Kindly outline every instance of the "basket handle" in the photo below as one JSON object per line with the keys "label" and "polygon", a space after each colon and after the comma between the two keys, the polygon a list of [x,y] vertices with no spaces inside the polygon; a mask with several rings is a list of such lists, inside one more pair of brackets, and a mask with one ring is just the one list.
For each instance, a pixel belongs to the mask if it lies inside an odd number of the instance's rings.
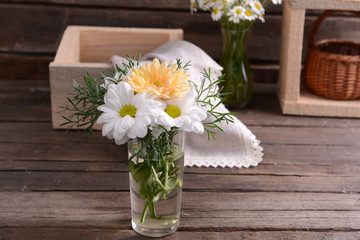
{"label": "basket handle", "polygon": [[340,12],[349,12],[359,16],[360,18],[360,12],[354,11],[335,10],[326,10],[328,11],[324,11],[317,19],[313,25],[311,30],[309,34],[308,41],[308,46],[314,46],[315,37],[319,28],[319,27],[325,18],[335,13]]}

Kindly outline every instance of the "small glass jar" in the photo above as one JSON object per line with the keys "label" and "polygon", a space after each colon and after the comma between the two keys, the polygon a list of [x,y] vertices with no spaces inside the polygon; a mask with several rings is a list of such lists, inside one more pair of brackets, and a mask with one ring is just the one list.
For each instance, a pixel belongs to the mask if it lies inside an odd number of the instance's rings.
{"label": "small glass jar", "polygon": [[[166,157],[160,161],[159,159],[155,159],[148,161],[141,158],[133,158],[129,163],[129,174],[130,192],[132,223],[132,228],[138,233],[145,236],[156,237],[162,237],[174,233],[177,229],[179,224],[181,205],[182,186],[183,180],[184,160],[185,134],[181,131],[172,139],[173,147],[165,155]],[[128,147],[129,157],[140,148],[142,142],[138,139],[133,139],[128,142]]]}

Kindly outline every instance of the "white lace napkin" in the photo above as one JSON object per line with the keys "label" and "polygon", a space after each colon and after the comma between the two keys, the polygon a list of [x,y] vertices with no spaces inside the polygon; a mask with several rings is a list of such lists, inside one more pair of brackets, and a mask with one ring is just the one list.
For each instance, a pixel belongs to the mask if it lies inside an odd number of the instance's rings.
{"label": "white lace napkin", "polygon": [[[206,133],[201,135],[193,133],[187,133],[186,137],[185,166],[226,167],[244,167],[257,166],[262,160],[263,153],[260,142],[242,122],[234,117],[235,123],[221,123],[221,127],[225,132],[217,131],[215,136],[216,140],[209,140]],[[191,66],[189,71],[192,81],[199,84],[201,80],[201,73],[206,69],[211,68],[211,74],[216,78],[221,76],[222,67],[218,64],[200,48],[193,44],[185,41],[172,41],[161,46],[152,52],[143,56],[142,61],[150,61],[154,58],[158,58],[160,61],[173,62],[178,58],[184,63],[191,61]],[[118,56],[112,56],[112,63],[120,65],[125,59]],[[228,112],[224,105],[218,106],[219,112]]]}

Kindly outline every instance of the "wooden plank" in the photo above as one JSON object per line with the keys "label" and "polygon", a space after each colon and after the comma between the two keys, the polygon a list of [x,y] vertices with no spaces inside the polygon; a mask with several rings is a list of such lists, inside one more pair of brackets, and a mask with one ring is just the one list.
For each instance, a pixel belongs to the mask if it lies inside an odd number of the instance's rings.
{"label": "wooden plank", "polygon": [[[360,188],[359,184],[360,176],[347,177],[335,176],[313,176],[309,177],[295,176],[253,175],[241,175],[185,174],[184,179],[184,189],[187,191],[204,191],[217,192],[238,191],[242,192],[246,191],[255,192],[321,192],[344,193],[360,193]],[[63,172],[15,171],[2,171],[0,177],[0,190],[3,191],[128,191],[128,172]]]}
{"label": "wooden plank", "polygon": [[340,118],[318,117],[302,116],[302,117],[287,115],[282,115],[278,98],[272,93],[276,90],[276,86],[272,86],[274,91],[268,93],[264,93],[260,92],[263,84],[256,84],[254,88],[255,88],[255,93],[253,98],[249,105],[244,109],[237,112],[236,116],[243,122],[248,126],[256,125],[267,126],[294,126],[323,127],[338,127],[342,128],[347,127],[360,127],[360,122],[358,119],[350,118]]}
{"label": "wooden plank", "polygon": [[[264,160],[255,168],[200,168],[194,167],[185,169],[185,173],[227,175],[252,175],[297,176],[360,176],[359,162],[360,150],[358,147],[337,146],[338,147],[318,146],[278,145],[263,145],[264,149]],[[7,171],[13,170],[18,171],[96,171],[127,172],[128,170],[126,163],[126,146],[117,146],[114,144],[70,144],[64,145],[40,144],[19,144],[9,143],[7,144],[0,144],[0,170]]]}
{"label": "wooden plank", "polygon": [[303,37],[305,17],[305,9],[292,9],[288,1],[284,1],[283,16],[282,41],[280,65],[279,93],[281,100],[295,101],[299,95],[299,82],[301,71],[301,64],[303,41]]}
{"label": "wooden plank", "polygon": [[[357,146],[352,147],[346,146],[329,146],[325,145],[321,146],[315,145],[293,145],[281,144],[277,145],[272,143],[266,144],[263,143],[264,151],[264,161],[261,163],[268,164],[280,164],[295,165],[322,166],[338,166],[344,164],[344,165],[355,166],[360,164],[359,155],[360,157],[360,148]],[[333,169],[335,171],[337,170]]]}
{"label": "wooden plank", "polygon": [[360,129],[356,128],[336,128],[328,127],[330,128],[310,127],[288,127],[284,126],[280,127],[273,127],[249,126],[250,130],[264,143],[273,144],[292,144],[309,145],[307,146],[316,145],[341,146],[347,145],[350,146],[359,146],[360,134]]}
{"label": "wooden plank", "polygon": [[[264,126],[249,126],[250,130],[264,143],[275,144],[285,144],[311,145],[352,146],[359,146],[360,129],[356,128],[316,127],[296,127],[284,126],[278,127]],[[50,123],[16,122],[3,122],[0,126],[0,130],[2,133],[0,136],[0,143],[8,143],[12,142],[25,143],[39,143],[37,144],[48,143],[61,144],[66,142],[69,143],[90,143],[113,144],[113,141],[101,136],[101,132],[95,132],[92,134],[85,132],[72,131],[65,134],[66,131],[52,130]]]}
{"label": "wooden plank", "polygon": [[[8,67],[0,69],[0,75],[7,79],[48,79],[48,64],[53,58],[64,30],[68,24],[90,25],[119,26],[119,22],[124,23],[120,26],[133,27],[151,27],[174,28],[183,28],[185,32],[185,39],[194,43],[201,47],[215,59],[219,59],[222,51],[222,42],[219,24],[212,21],[208,13],[197,13],[191,16],[189,12],[169,11],[155,11],[132,9],[101,9],[102,13],[98,13],[99,9],[82,7],[72,8],[67,5],[57,6],[48,5],[44,6],[21,4],[0,4],[0,14],[8,22],[13,23],[4,25],[0,28],[0,35],[4,36],[0,41],[0,62],[3,62],[2,66],[7,65]],[[267,15],[265,24],[258,22],[250,33],[248,44],[248,55],[252,63],[256,65],[259,60],[269,61],[269,66],[279,62],[281,26],[281,16]],[[359,26],[357,18],[345,17],[334,17],[326,21],[319,34],[322,39],[330,34],[334,37],[345,37],[356,41],[359,37]],[[268,63],[264,63],[264,73],[258,73],[255,68],[255,81],[269,81],[270,75],[273,83],[277,77],[277,71],[266,70]],[[309,16],[305,24],[305,39],[315,17]],[[9,27],[17,24],[19,19],[14,16],[22,16],[22,25],[18,27]],[[147,19],[147,21],[130,21],[135,14],[140,19]],[[2,57],[2,53],[11,56]],[[21,69],[15,67],[22,64]],[[169,19],[166,23],[162,19]],[[84,16],[80,20],[78,16]],[[13,34],[5,34],[10,31]],[[105,17],[112,16],[112,18]]]}
{"label": "wooden plank", "polygon": [[38,121],[42,122],[45,121],[49,122],[51,117],[50,112],[51,110],[49,105],[50,97],[48,91],[35,91],[31,92],[0,92],[0,107],[1,111],[0,118],[1,121]]}
{"label": "wooden plank", "polygon": [[[82,1],[76,0],[14,0],[11,2],[34,4],[60,5],[69,5],[78,6],[91,7],[95,6],[97,7],[132,8],[155,9],[168,9],[185,10],[190,11],[190,4],[188,1],[178,0],[166,1],[168,0],[139,0],[135,1],[119,0],[80,0]],[[6,2],[6,0],[0,0],[0,2]]]}
{"label": "wooden plank", "polygon": [[[97,6],[98,7],[130,8],[150,9],[154,9],[181,10],[189,12],[190,10],[190,1],[176,0],[169,1],[165,0],[139,0],[135,1],[119,0],[14,0],[11,2],[34,4],[59,5],[69,5],[89,7]],[[281,13],[281,5],[277,5],[269,4],[266,8],[266,13]],[[0,0],[0,2],[7,2],[7,0]]]}
{"label": "wooden plank", "polygon": [[[16,79],[37,80],[41,79],[42,80],[48,79],[49,72],[48,67],[49,64],[52,60],[55,54],[54,53],[46,54],[35,54],[11,53],[4,51],[0,51],[0,66],[1,64],[0,73],[1,79]],[[0,41],[4,38],[1,36]],[[0,31],[1,33],[1,26]]]}
{"label": "wooden plank", "polygon": [[[258,125],[265,126],[304,126],[313,127],[317,126],[322,127],[360,127],[360,123],[357,119],[335,118],[326,118],[300,117],[286,116],[282,115],[278,104],[278,100],[275,94],[277,86],[273,84],[255,84],[254,91],[254,95],[253,99],[248,107],[239,111],[236,116],[248,126],[254,126]],[[5,104],[0,105],[1,112],[0,119],[8,121],[19,121],[19,119],[28,120],[36,120],[39,116],[38,120],[42,121],[51,120],[50,115],[46,112],[49,108],[49,82],[45,81],[13,80],[9,81],[5,80],[0,80],[0,102]],[[10,101],[6,99],[17,99],[17,101]]]}
{"label": "wooden plank", "polygon": [[327,99],[314,94],[307,89],[305,88],[300,90],[300,95],[296,101],[283,101],[283,114],[314,116],[342,117],[360,118],[360,100],[354,100],[348,101]]}
{"label": "wooden plank", "polygon": [[359,11],[360,9],[359,0],[288,0],[291,5],[293,8],[314,9],[327,9],[342,10],[346,10]]}
{"label": "wooden plank", "polygon": [[[181,29],[136,28],[107,28],[103,27],[99,28],[93,27],[74,27],[80,34],[80,62],[108,62],[112,55],[117,55],[124,56],[129,55],[134,57],[138,54],[144,54],[152,51],[158,47],[170,41],[183,40],[183,30]],[[64,44],[70,44],[70,43],[65,40]],[[68,38],[68,41],[72,41],[74,39]]]}
{"label": "wooden plank", "polygon": [[[183,192],[183,198],[180,231],[195,230],[229,231],[250,230],[332,230],[339,231],[350,230],[359,230],[360,214],[358,195],[331,194],[269,193],[265,194],[253,193],[209,193]],[[26,226],[31,227],[70,227],[102,228],[122,230],[130,230],[130,201],[128,192],[120,193],[107,193],[103,192],[97,193],[88,192],[84,193],[73,192],[31,193],[14,193],[8,192],[0,194],[0,200],[2,207],[0,211],[0,224],[4,227]]]}
{"label": "wooden plank", "polygon": [[[22,80],[10,79],[8,80],[0,79],[0,94],[5,93],[3,92],[10,94],[14,93],[15,94],[21,92],[26,94],[38,92],[46,92],[49,96],[49,90],[50,92],[49,85],[49,81],[35,80]],[[49,102],[45,101],[43,103],[49,105]]]}
{"label": "wooden plank", "polygon": [[[78,7],[74,8],[67,6],[54,6],[50,5],[42,6],[22,4],[0,4],[0,12],[2,17],[13,24],[3,25],[0,29],[0,35],[5,34],[10,31],[14,34],[6,35],[0,39],[0,50],[8,52],[49,53],[54,54],[60,42],[61,37],[67,25],[111,26],[115,27],[172,28],[182,28],[184,31],[184,39],[194,43],[203,49],[215,59],[219,59],[222,51],[222,39],[219,23],[212,21],[208,13],[197,13],[192,15],[187,11],[165,11],[140,9],[92,8]],[[278,61],[280,56],[281,33],[282,17],[277,15],[267,15],[265,23],[257,22],[249,34],[248,49],[249,58],[253,60],[261,60]],[[326,37],[322,34],[327,33],[338,36],[345,36],[351,39],[358,39],[359,22],[357,18],[353,17],[333,17],[325,22],[319,37]],[[308,16],[306,26],[306,34],[316,17]],[[14,16],[22,16],[23,21],[21,27],[15,27],[19,20]],[[133,16],[137,16],[138,21],[133,21]],[[82,16],[80,20],[78,16]],[[113,16],[110,18],[105,16]]]}
{"label": "wooden plank", "polygon": [[127,153],[126,145],[106,144],[101,143],[97,144],[79,143],[74,142],[66,144],[42,143],[41,144],[31,143],[26,144],[22,143],[19,144],[15,143],[0,143],[0,160],[7,161],[25,160],[26,161],[40,160],[45,161],[74,161],[93,162],[97,161],[108,162],[113,162],[124,161]]}
{"label": "wooden plank", "polygon": [[[350,177],[355,177],[360,175],[360,166],[347,164],[337,165],[304,165],[269,164],[266,158],[260,165],[255,168],[242,169],[234,168],[211,168],[185,167],[185,173],[200,174],[231,175],[258,175],[281,176],[302,176],[306,177],[315,176],[325,176],[329,177],[333,176]],[[84,172],[128,172],[128,167],[125,161],[120,160],[114,161],[52,161],[44,160],[40,161],[28,160],[7,160],[3,161],[0,161],[0,171],[61,171]]]}
{"label": "wooden plank", "polygon": [[4,130],[3,134],[0,135],[0,142],[7,142],[5,143],[13,142],[32,143],[41,144],[45,143],[60,144],[68,142],[79,143],[114,144],[113,142],[106,138],[101,136],[101,132],[96,132],[92,133],[79,131],[71,131],[67,133],[63,130],[53,130],[50,123],[26,122],[3,122],[0,126],[0,130]]}
{"label": "wooden plank", "polygon": [[184,177],[184,187],[186,190],[205,191],[247,191],[245,192],[254,191],[262,191],[266,192],[270,191],[283,192],[323,192],[352,193],[358,193],[360,189],[359,183],[360,177],[339,177],[335,176],[327,177],[305,177],[283,176],[256,176],[246,175],[242,176],[226,175],[186,174]]}
{"label": "wooden plank", "polygon": [[[255,240],[259,239],[266,240],[276,239],[281,240],[286,240],[291,239],[295,240],[306,239],[353,240],[358,240],[360,237],[360,232],[356,231],[350,232],[339,232],[297,231],[246,231],[222,232],[182,231],[180,225],[180,230],[170,235],[160,239],[171,240],[208,239],[229,240],[240,239]],[[140,237],[135,231],[131,230],[108,229],[98,228],[98,229],[63,227],[48,227],[44,228],[30,227],[18,227],[14,228],[10,227],[0,228],[0,234],[4,239],[21,240],[31,237],[34,239],[43,239],[72,240],[85,239],[90,240],[105,239],[109,240],[128,239],[136,239]]]}

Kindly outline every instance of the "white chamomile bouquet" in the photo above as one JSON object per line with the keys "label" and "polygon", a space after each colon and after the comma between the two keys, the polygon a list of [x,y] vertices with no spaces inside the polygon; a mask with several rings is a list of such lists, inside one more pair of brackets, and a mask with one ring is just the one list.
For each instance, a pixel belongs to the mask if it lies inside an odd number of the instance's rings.
{"label": "white chamomile bouquet", "polygon": [[[264,7],[268,4],[269,0],[262,0],[264,1],[256,0],[191,0],[190,7],[192,12],[198,9],[211,12],[211,16],[214,21],[219,21],[223,24],[227,22],[236,24],[245,21],[253,21],[258,19],[264,22],[264,17],[265,11]],[[281,4],[282,0],[272,0],[272,3],[277,4]]]}
{"label": "white chamomile bouquet", "polygon": [[180,132],[192,132],[200,134],[207,132],[209,138],[214,138],[215,129],[221,129],[217,124],[222,121],[233,122],[232,113],[222,113],[217,111],[217,107],[223,102],[223,95],[217,86],[222,79],[212,80],[210,69],[204,70],[202,79],[199,85],[189,80],[187,70],[189,63],[183,65],[179,59],[174,65],[155,59],[151,62],[141,63],[128,57],[122,66],[116,66],[116,73],[111,77],[107,77],[103,74],[99,80],[88,74],[84,78],[84,84],[74,83],[74,94],[68,98],[69,103],[63,108],[73,113],[68,116],[63,116],[65,122],[61,125],[70,127],[86,126],[91,132],[95,123],[102,125],[102,135],[114,140],[116,144],[123,144],[136,139],[136,143],[129,151],[129,169],[133,178],[140,186],[139,194],[146,201],[141,218],[140,223],[144,222],[148,210],[152,219],[162,219],[155,212],[154,204],[161,196],[165,198],[168,193],[177,187],[181,188],[182,180],[177,177],[179,167],[175,161],[182,157],[177,146],[173,141],[174,137]]}

